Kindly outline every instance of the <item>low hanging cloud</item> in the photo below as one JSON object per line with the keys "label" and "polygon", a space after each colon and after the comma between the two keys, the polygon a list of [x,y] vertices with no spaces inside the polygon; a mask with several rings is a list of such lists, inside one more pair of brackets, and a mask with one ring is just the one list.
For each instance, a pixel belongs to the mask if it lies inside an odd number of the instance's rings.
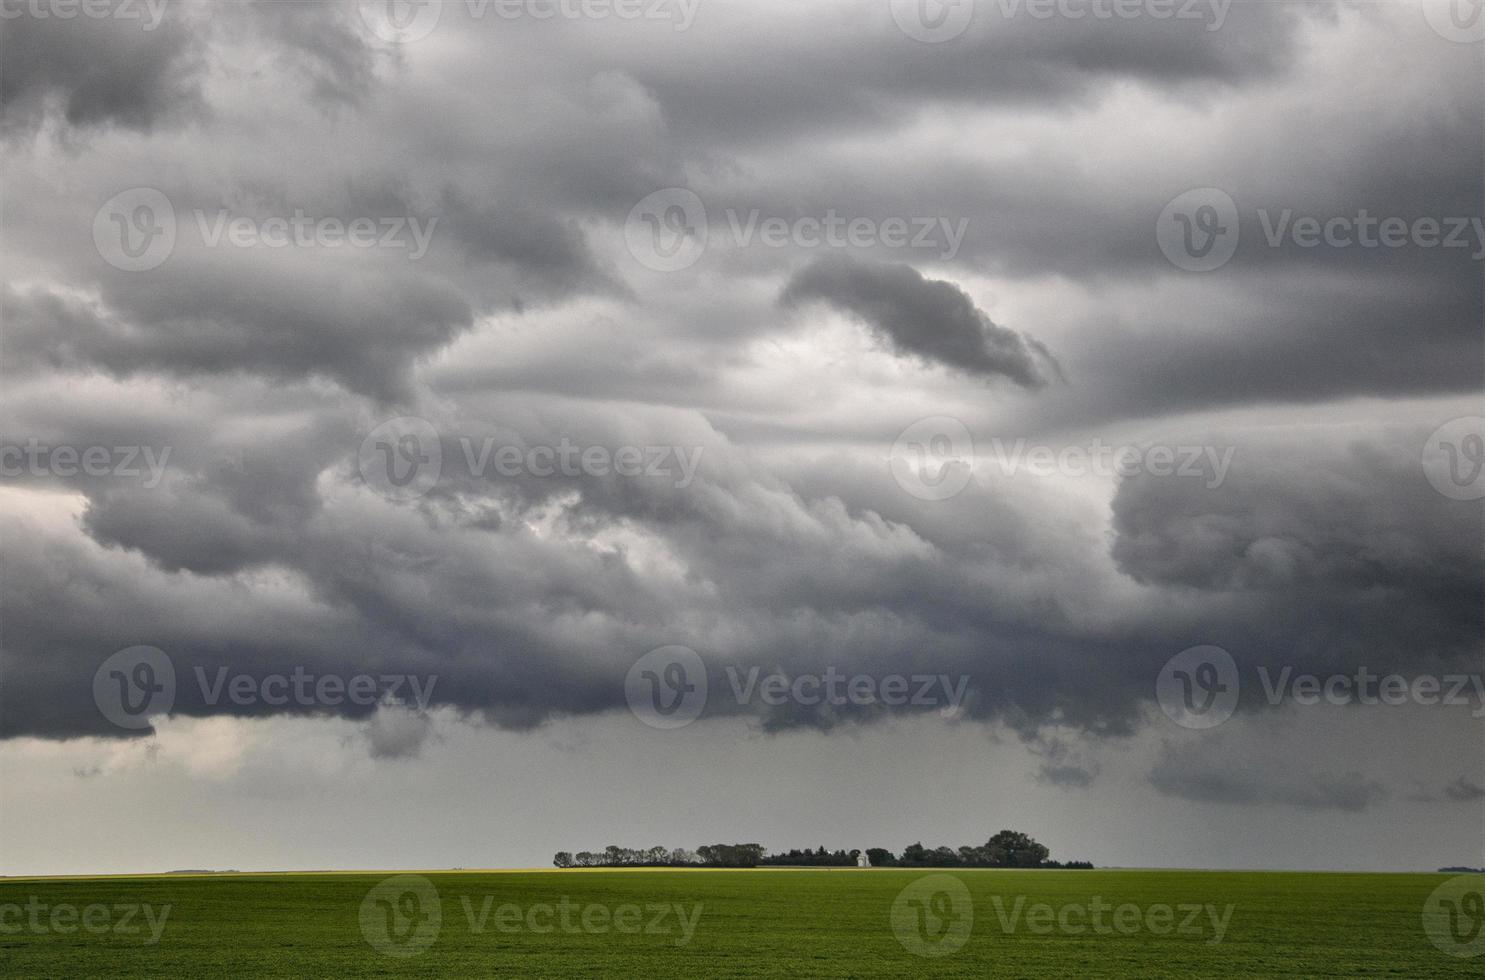
{"label": "low hanging cloud", "polygon": [[1377,781],[1355,771],[1336,773],[1299,768],[1275,758],[1236,760],[1215,750],[1211,744],[1179,749],[1168,748],[1149,773],[1150,784],[1162,794],[1194,802],[1251,806],[1278,805],[1310,810],[1334,810],[1356,813],[1388,800],[1392,793]]}
{"label": "low hanging cloud", "polygon": [[1047,385],[1047,370],[1057,373],[1056,363],[1041,343],[991,321],[960,287],[945,281],[927,279],[911,266],[861,261],[834,255],[809,264],[790,279],[781,296],[782,305],[793,306],[815,301],[823,302],[865,323],[898,354],[915,357],[972,375],[1007,379],[1024,388],[1037,389]]}

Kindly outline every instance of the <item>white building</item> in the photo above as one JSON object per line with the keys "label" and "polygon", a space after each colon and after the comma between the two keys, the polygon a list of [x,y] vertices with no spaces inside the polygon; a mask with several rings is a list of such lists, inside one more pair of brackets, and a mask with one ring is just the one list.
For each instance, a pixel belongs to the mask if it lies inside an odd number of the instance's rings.
{"label": "white building", "polygon": [[864,850],[858,854],[857,865],[860,868],[870,868],[871,864],[868,856]]}

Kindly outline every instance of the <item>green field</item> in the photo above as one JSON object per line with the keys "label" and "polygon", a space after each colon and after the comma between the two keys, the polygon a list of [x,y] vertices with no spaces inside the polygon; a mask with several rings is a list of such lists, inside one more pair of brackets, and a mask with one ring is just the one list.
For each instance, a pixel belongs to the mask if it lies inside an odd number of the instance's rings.
{"label": "green field", "polygon": [[276,975],[280,976],[440,976],[895,977],[903,975],[1022,977],[1482,977],[1485,957],[1454,958],[1429,941],[1422,909],[1448,875],[1260,873],[1155,871],[948,871],[964,890],[926,870],[768,870],[747,871],[421,872],[374,889],[392,873],[0,879],[0,975],[11,977]]}

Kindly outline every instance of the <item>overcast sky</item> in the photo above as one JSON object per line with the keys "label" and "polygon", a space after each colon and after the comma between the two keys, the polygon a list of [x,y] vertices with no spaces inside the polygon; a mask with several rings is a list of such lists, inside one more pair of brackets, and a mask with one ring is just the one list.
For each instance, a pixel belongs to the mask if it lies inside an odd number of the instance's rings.
{"label": "overcast sky", "polygon": [[1485,863],[1485,28],[1445,2],[674,0],[266,2],[0,0],[3,304],[0,356],[0,715],[1,873],[545,865],[555,850],[759,840],[772,848],[979,844],[1004,826],[1030,831],[1060,856],[1110,865],[1414,869]]}

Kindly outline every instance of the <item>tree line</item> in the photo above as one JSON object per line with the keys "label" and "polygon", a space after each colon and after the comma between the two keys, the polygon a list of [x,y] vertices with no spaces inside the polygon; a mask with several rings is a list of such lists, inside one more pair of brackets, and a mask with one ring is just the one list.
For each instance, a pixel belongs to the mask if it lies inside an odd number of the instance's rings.
{"label": "tree line", "polygon": [[[681,867],[692,866],[742,868],[763,866],[856,867],[861,849],[829,851],[824,847],[767,854],[761,843],[700,845],[694,851],[683,848],[669,849],[662,846],[638,849],[609,845],[601,851],[557,852],[553,864],[559,868],[586,867]],[[1052,861],[1049,849],[1021,831],[1002,830],[982,845],[926,848],[920,841],[907,846],[900,855],[880,846],[866,849],[867,858],[873,867],[955,867],[1092,869],[1093,865],[1086,861]]]}

